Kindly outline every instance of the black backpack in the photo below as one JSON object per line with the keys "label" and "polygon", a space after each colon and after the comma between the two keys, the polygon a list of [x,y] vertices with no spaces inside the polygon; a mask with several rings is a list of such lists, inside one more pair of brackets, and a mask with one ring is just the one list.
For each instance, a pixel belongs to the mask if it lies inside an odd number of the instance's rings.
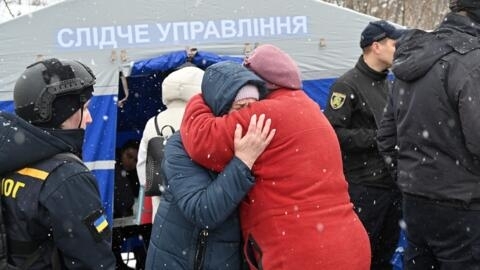
{"label": "black backpack", "polygon": [[160,130],[157,122],[157,115],[154,119],[155,127],[157,136],[149,140],[147,147],[146,168],[145,196],[160,196],[164,189],[165,177],[161,168],[162,162],[164,158],[164,147],[167,141],[168,136],[164,133],[165,129],[170,130],[171,134],[175,133],[175,129],[170,125],[164,125]]}

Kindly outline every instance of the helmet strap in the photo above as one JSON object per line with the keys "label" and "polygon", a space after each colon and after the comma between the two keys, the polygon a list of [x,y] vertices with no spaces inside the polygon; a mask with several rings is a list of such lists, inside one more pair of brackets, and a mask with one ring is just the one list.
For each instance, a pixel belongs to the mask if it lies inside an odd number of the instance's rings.
{"label": "helmet strap", "polygon": [[78,127],[79,130],[81,127],[81,125],[83,121],[83,112],[84,110],[83,105],[82,103],[80,110],[81,111],[80,120]]}

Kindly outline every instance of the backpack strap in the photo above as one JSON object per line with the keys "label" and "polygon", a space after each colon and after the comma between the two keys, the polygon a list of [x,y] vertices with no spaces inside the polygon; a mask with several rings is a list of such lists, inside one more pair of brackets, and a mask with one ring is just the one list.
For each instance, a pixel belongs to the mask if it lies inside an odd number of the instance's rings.
{"label": "backpack strap", "polygon": [[166,140],[169,136],[167,138],[167,136],[163,134],[165,129],[168,128],[169,128],[171,132],[170,136],[171,135],[174,133],[175,133],[175,128],[174,130],[173,126],[169,125],[164,125],[161,130],[159,135],[163,137],[165,137]]}
{"label": "backpack strap", "polygon": [[[145,189],[145,196],[161,196],[163,188],[165,184],[165,177],[161,168],[164,157],[164,147],[166,143],[168,138],[176,131],[171,125],[164,125],[160,130],[157,120],[158,113],[154,119],[155,127],[157,135],[158,136],[154,136],[148,141],[146,155],[146,163],[145,170],[146,174]],[[170,134],[164,134],[166,129],[170,129]]]}
{"label": "backpack strap", "polygon": [[175,133],[175,128],[173,126],[169,125],[168,124],[163,126],[161,129],[159,128],[157,120],[158,114],[157,114],[154,119],[154,122],[157,135],[160,136],[165,137],[165,135],[163,133],[165,129],[165,128],[169,128],[171,132],[171,134]]}
{"label": "backpack strap", "polygon": [[161,133],[160,129],[159,128],[157,120],[158,114],[157,114],[154,119],[154,122],[157,135],[162,136]]}

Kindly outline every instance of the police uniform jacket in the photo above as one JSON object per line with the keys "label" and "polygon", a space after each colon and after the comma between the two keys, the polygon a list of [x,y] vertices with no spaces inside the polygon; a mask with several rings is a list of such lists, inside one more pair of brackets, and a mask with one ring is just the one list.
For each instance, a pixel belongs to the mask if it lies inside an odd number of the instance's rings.
{"label": "police uniform jacket", "polygon": [[388,71],[378,72],[370,68],[364,61],[361,55],[355,67],[337,79],[330,89],[328,103],[324,111],[326,116],[334,128],[340,143],[343,158],[345,174],[348,182],[383,188],[394,188],[394,183],[384,161],[377,148],[376,140],[376,131],[381,120],[387,97],[389,82],[387,78]]}
{"label": "police uniform jacket", "polygon": [[[110,228],[104,214],[97,184],[93,175],[78,158],[68,154],[56,155],[60,153],[79,153],[83,142],[84,130],[43,130],[33,126],[14,115],[0,112],[1,125],[0,132],[0,159],[0,173],[2,180],[1,195],[8,240],[9,263],[18,267],[24,266],[27,260],[31,260],[32,256],[37,256],[27,269],[54,269],[54,262],[59,262],[60,269],[114,269],[115,261],[110,245]],[[58,259],[51,259],[58,255]]]}
{"label": "police uniform jacket", "polygon": [[431,199],[461,202],[468,206],[470,202],[480,200],[480,104],[480,43],[478,37],[480,26],[465,16],[449,13],[437,30],[429,33],[414,29],[398,42],[393,68],[396,79],[383,121],[378,133],[379,147],[393,164],[397,163],[398,185],[404,193],[426,197]]}

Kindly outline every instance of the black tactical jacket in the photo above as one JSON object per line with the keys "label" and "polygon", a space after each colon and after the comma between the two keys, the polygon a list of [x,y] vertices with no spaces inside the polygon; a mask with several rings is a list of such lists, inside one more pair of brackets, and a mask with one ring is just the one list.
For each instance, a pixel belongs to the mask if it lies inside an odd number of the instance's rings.
{"label": "black tactical jacket", "polygon": [[397,165],[398,184],[404,193],[440,200],[448,200],[464,202],[467,206],[472,201],[480,200],[480,47],[478,36],[480,26],[467,17],[451,13],[435,31],[429,33],[418,30],[413,30],[397,43],[393,69],[396,79],[384,119],[378,132],[379,148],[393,165]]}
{"label": "black tactical jacket", "polygon": [[338,137],[341,147],[344,165],[344,171],[348,182],[383,188],[395,188],[395,185],[387,169],[383,158],[378,151],[376,143],[376,131],[381,119],[386,102],[390,82],[387,79],[387,71],[377,72],[366,65],[361,55],[355,67],[340,77],[330,89],[329,101],[324,112],[334,128]]}
{"label": "black tactical jacket", "polygon": [[[77,157],[57,155],[65,152],[79,154],[83,141],[83,130],[43,130],[35,127],[13,115],[0,112],[0,174],[2,181],[2,192],[1,197],[6,225],[8,241],[9,263],[18,266],[24,266],[26,260],[31,259],[34,252],[39,256],[27,269],[53,269],[52,261],[59,261],[61,269],[115,269],[115,260],[110,245],[111,228],[106,220],[103,209],[96,180],[92,174]],[[58,252],[59,260],[50,259]]]}

